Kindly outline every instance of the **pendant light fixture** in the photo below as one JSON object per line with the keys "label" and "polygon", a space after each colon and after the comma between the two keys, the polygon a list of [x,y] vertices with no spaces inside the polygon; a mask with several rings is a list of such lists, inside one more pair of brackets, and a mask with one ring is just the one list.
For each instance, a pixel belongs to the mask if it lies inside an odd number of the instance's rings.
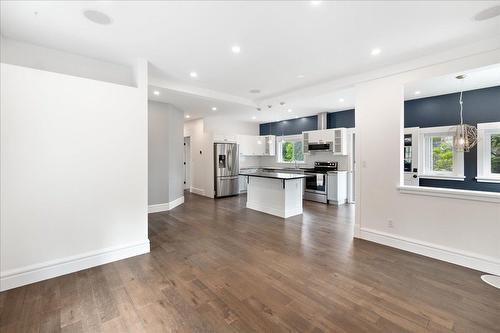
{"label": "pendant light fixture", "polygon": [[461,85],[459,102],[460,110],[460,124],[456,126],[453,141],[453,147],[455,151],[462,152],[469,152],[471,148],[475,146],[477,142],[477,128],[468,124],[464,124],[463,119],[463,82],[465,78],[465,75],[460,75],[455,78],[461,80]]}

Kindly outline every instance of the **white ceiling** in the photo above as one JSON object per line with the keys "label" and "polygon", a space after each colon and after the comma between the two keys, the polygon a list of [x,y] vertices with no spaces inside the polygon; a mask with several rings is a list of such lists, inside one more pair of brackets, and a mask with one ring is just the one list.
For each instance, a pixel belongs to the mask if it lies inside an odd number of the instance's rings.
{"label": "white ceiling", "polygon": [[[256,111],[246,103],[233,103],[238,98],[248,100],[258,104],[262,100],[322,82],[399,63],[500,34],[500,17],[478,22],[472,18],[480,11],[498,4],[498,1],[364,1],[346,2],[322,1],[319,6],[313,6],[309,1],[11,1],[1,1],[1,33],[6,37],[118,63],[132,65],[138,57],[147,58],[152,66],[152,75],[165,81],[207,89],[237,98],[212,100],[196,95],[163,90],[161,96],[165,101],[169,98],[195,117],[210,114],[213,102],[220,103],[221,114],[227,108],[228,115],[243,119],[250,119]],[[344,91],[295,101],[293,105],[289,105],[297,116],[352,107],[354,103],[352,93]],[[113,24],[103,26],[90,22],[81,13],[87,9],[96,9],[110,16]],[[281,118],[280,111],[259,114],[257,121],[267,121]],[[241,54],[232,54],[231,47],[236,44],[241,47]],[[378,47],[383,51],[377,56],[370,55],[371,49]],[[261,89],[261,94],[250,94],[249,89]],[[198,72],[198,78],[194,79],[189,76],[190,71]],[[340,96],[346,100],[342,103],[338,102]]]}
{"label": "white ceiling", "polygon": [[[500,64],[496,65],[475,69],[469,71],[457,73],[451,73],[447,75],[433,78],[425,81],[413,82],[405,86],[405,99],[408,100],[433,96],[459,92],[461,89],[465,91],[496,86],[500,86]],[[459,75],[465,75],[465,79],[459,81],[456,77]],[[418,90],[420,94],[415,94]]]}

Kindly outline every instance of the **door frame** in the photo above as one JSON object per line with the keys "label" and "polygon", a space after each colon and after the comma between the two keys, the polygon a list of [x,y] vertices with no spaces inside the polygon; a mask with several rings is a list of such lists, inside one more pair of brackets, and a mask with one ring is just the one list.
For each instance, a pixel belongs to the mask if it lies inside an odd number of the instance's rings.
{"label": "door frame", "polygon": [[184,169],[184,190],[190,190],[191,186],[192,175],[191,160],[191,136],[186,136],[188,137],[184,137],[183,157]]}

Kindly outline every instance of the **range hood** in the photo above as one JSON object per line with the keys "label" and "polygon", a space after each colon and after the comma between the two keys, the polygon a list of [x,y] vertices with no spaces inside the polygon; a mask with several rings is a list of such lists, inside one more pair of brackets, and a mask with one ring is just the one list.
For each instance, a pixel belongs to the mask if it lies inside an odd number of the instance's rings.
{"label": "range hood", "polygon": [[318,116],[317,125],[317,129],[319,130],[323,130],[327,129],[327,112],[323,112],[316,115]]}
{"label": "range hood", "polygon": [[[312,138],[309,133],[303,133],[304,144],[303,149],[304,153],[317,152],[323,151],[324,152],[333,152],[333,142],[329,141],[324,141],[319,137]],[[322,112],[317,115],[318,119],[317,128],[318,131],[327,130],[327,112]]]}

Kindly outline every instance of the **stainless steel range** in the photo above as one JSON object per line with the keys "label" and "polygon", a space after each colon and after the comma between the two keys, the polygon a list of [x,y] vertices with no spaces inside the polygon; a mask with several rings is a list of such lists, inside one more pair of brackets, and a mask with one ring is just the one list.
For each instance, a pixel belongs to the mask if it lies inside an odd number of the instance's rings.
{"label": "stainless steel range", "polygon": [[305,186],[304,197],[305,200],[315,201],[324,203],[328,203],[327,195],[328,191],[328,177],[327,175],[328,171],[338,171],[338,162],[315,162],[314,169],[308,170],[304,173],[307,175]]}

